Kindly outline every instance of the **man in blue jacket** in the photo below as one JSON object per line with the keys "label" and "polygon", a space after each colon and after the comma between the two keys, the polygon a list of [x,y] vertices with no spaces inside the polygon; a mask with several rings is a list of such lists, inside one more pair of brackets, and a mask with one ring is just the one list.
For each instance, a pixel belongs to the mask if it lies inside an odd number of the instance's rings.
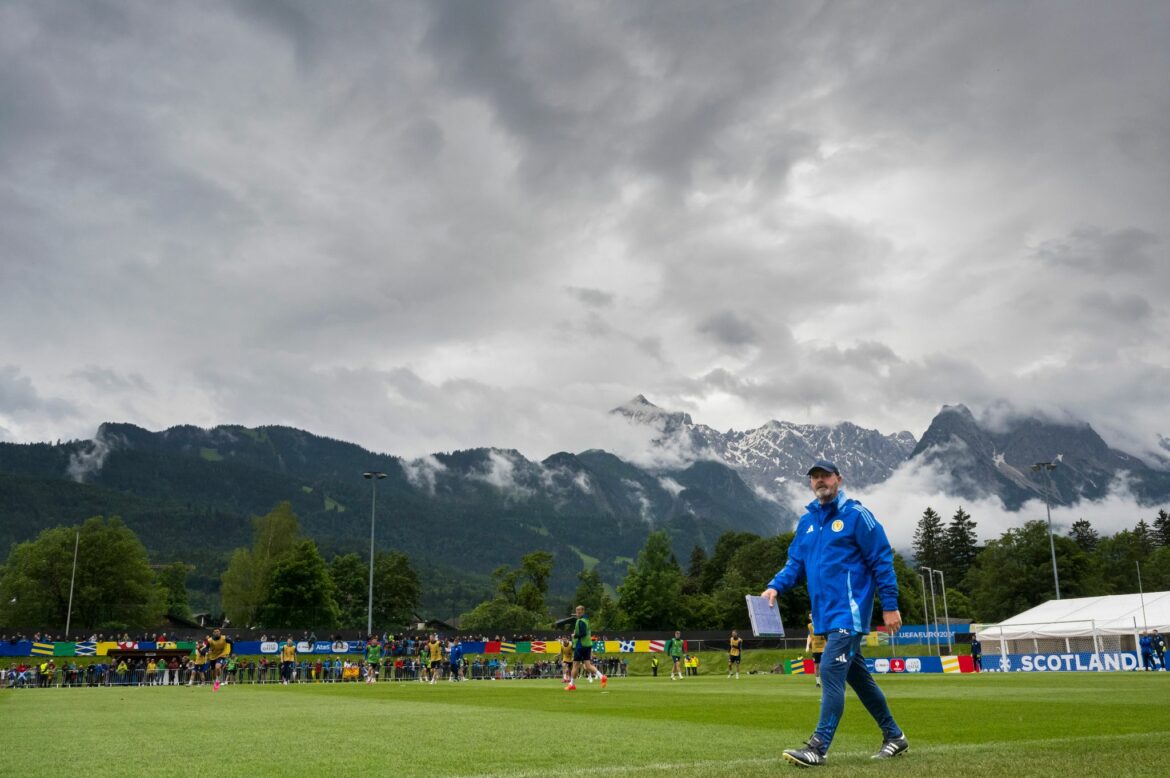
{"label": "man in blue jacket", "polygon": [[873,759],[885,759],[900,755],[908,749],[907,740],[891,714],[885,697],[867,670],[860,648],[865,634],[869,632],[875,593],[880,599],[886,629],[895,633],[902,625],[898,604],[898,588],[893,565],[893,553],[882,527],[862,504],[845,496],[840,471],[831,461],[819,460],[808,470],[810,485],[816,497],[798,523],[786,563],[761,594],[774,607],[777,596],[806,580],[812,604],[812,619],[826,639],[821,666],[822,696],[819,724],[804,748],[788,749],[783,753],[784,759],[802,768],[823,765],[844,709],[845,682],[852,687],[883,733],[883,744]]}

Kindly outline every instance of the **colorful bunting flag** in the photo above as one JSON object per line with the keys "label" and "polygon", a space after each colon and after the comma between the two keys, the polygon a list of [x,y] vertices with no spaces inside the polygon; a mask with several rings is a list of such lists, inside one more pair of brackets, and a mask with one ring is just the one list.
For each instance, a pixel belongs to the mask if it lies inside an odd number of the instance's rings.
{"label": "colorful bunting flag", "polygon": [[593,642],[592,651],[597,654],[604,654],[606,651],[605,645],[606,646],[605,642],[596,638]]}
{"label": "colorful bunting flag", "polygon": [[42,656],[54,656],[54,644],[50,642],[32,642],[31,655]]}
{"label": "colorful bunting flag", "polygon": [[635,651],[635,641],[631,640],[624,640],[620,642],[620,652],[625,653],[631,653]]}
{"label": "colorful bunting flag", "polygon": [[58,642],[54,644],[54,656],[63,657],[71,657],[75,656],[76,643],[70,642]]}
{"label": "colorful bunting flag", "polygon": [[499,653],[516,653],[516,644],[508,642],[501,642],[499,645]]}
{"label": "colorful bunting flag", "polygon": [[521,642],[517,642],[515,645],[515,653],[532,653],[532,643],[528,641]]}
{"label": "colorful bunting flag", "polygon": [[542,654],[548,653],[546,650],[546,641],[532,641],[530,645],[531,653]]}
{"label": "colorful bunting flag", "polygon": [[665,641],[659,640],[650,640],[649,643],[649,652],[663,652],[665,649]]}
{"label": "colorful bunting flag", "polygon": [[97,646],[96,642],[90,641],[75,643],[75,652],[76,656],[95,656],[97,651]]}

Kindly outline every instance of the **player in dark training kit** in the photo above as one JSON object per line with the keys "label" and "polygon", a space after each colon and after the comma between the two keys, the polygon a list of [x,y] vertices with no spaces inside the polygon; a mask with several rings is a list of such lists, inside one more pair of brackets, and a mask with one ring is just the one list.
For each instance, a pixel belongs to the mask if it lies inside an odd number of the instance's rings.
{"label": "player in dark training kit", "polygon": [[733,630],[729,639],[728,672],[728,677],[731,678],[734,670],[735,679],[739,679],[739,673],[742,657],[742,649],[743,641],[738,635],[737,631]]}

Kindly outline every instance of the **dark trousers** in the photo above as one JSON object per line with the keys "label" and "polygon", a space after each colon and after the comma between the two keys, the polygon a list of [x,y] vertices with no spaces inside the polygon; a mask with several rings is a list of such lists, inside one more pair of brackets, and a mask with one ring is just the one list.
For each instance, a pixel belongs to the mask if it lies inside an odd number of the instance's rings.
{"label": "dark trousers", "polygon": [[853,689],[882,732],[884,739],[896,738],[903,734],[893,717],[884,695],[868,671],[860,651],[863,634],[836,629],[828,634],[821,665],[822,696],[820,718],[814,736],[821,741],[823,753],[828,751],[844,710],[846,682]]}

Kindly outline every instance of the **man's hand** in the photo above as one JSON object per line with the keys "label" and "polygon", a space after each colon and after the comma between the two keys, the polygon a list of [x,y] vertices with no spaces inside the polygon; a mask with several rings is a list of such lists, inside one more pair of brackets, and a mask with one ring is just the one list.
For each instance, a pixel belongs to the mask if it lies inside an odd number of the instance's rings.
{"label": "man's hand", "polygon": [[760,596],[766,599],[770,608],[775,607],[776,600],[778,596],[778,592],[774,589],[768,588],[762,592]]}
{"label": "man's hand", "polygon": [[898,609],[891,611],[883,611],[883,623],[891,634],[895,633],[902,627],[902,618]]}

